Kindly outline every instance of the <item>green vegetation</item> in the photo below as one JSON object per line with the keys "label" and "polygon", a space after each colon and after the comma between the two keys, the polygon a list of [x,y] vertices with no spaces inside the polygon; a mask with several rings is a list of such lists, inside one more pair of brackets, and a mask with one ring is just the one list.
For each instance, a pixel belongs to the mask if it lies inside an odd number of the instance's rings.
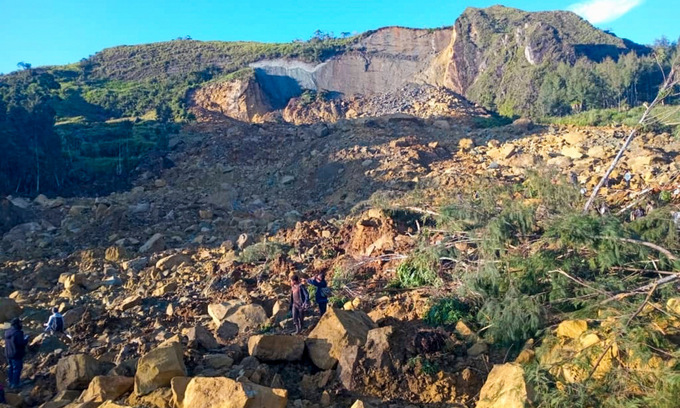
{"label": "green vegetation", "polygon": [[239,257],[239,261],[245,263],[256,263],[265,262],[281,254],[288,252],[290,248],[288,245],[282,243],[269,241],[262,242],[256,243],[244,248]]}
{"label": "green vegetation", "polygon": [[456,297],[443,297],[433,301],[424,319],[425,323],[431,326],[437,326],[454,325],[460,320],[467,320],[471,318],[470,313],[470,306]]}
{"label": "green vegetation", "polygon": [[441,281],[437,273],[437,266],[438,260],[433,252],[422,251],[413,254],[399,265],[396,270],[396,283],[403,288],[413,288],[425,286],[435,286],[440,285]]}
{"label": "green vegetation", "polygon": [[[506,345],[517,351],[530,338],[541,344],[536,351],[539,360],[554,358],[555,348],[564,343],[551,334],[555,323],[569,319],[587,319],[589,327],[597,333],[601,342],[582,353],[566,358],[583,376],[581,381],[566,384],[551,364],[534,364],[526,368],[528,380],[536,392],[535,406],[587,405],[612,407],[629,406],[671,407],[680,388],[679,353],[674,329],[663,330],[674,317],[663,309],[668,299],[678,295],[672,285],[654,287],[654,283],[659,277],[658,270],[678,272],[680,264],[664,253],[640,242],[652,243],[675,253],[680,252],[680,237],[672,215],[673,208],[661,196],[649,198],[657,209],[631,222],[627,214],[617,215],[582,214],[583,199],[574,186],[562,177],[554,174],[530,174],[524,182],[507,184],[496,182],[474,186],[466,197],[457,199],[442,209],[436,229],[450,232],[438,247],[450,247],[449,242],[463,240],[477,250],[450,254],[457,262],[440,264],[445,274],[461,282],[458,295],[434,300],[424,320],[435,326],[453,324],[461,318],[480,329],[481,335],[495,345]],[[605,353],[612,342],[616,344],[618,362],[610,363],[602,374],[588,376],[599,356]],[[645,298],[652,306],[640,313]],[[636,289],[652,284],[645,291]]]}

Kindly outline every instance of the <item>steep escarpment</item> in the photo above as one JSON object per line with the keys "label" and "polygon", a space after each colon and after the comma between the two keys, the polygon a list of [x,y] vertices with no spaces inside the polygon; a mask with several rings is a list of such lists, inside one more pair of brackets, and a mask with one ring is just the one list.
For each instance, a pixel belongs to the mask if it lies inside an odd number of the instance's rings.
{"label": "steep escarpment", "polygon": [[608,58],[616,60],[620,55],[635,51],[642,54],[650,52],[646,48],[597,29],[574,13],[563,11],[531,13],[501,6],[495,6],[485,9],[469,8],[457,19],[453,29],[451,48],[444,79],[444,84],[459,93],[487,107],[495,108],[509,103],[511,111],[525,111],[533,105],[547,68],[561,62],[573,65],[579,57],[596,63]]}
{"label": "steep escarpment", "polygon": [[251,121],[269,112],[273,109],[267,97],[262,90],[260,85],[253,76],[249,75],[241,78],[227,81],[214,82],[192,91],[188,95],[189,103],[194,113],[199,120],[208,120],[216,116],[221,117],[225,116],[244,121]]}

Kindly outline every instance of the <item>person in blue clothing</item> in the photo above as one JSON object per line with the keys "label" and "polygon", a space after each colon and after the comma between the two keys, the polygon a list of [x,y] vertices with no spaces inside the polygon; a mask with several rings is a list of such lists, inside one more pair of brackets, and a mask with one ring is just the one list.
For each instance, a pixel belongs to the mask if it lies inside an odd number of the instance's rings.
{"label": "person in blue clothing", "polygon": [[323,316],[326,312],[329,299],[330,291],[326,279],[325,272],[321,271],[313,278],[305,281],[306,283],[316,287],[316,291],[315,300],[319,307],[320,315]]}
{"label": "person in blue clothing", "polygon": [[21,320],[17,318],[12,320],[10,329],[6,330],[4,335],[5,341],[5,352],[9,367],[8,374],[8,378],[9,388],[14,389],[18,389],[21,384],[20,382],[21,372],[23,368],[23,359],[25,355],[25,350],[28,343],[28,336],[24,335],[22,328]]}

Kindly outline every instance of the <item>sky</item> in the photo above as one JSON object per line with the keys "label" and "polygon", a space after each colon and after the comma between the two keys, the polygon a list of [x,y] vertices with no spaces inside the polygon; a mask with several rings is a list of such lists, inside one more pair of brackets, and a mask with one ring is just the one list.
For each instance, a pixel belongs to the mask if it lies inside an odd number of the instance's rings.
{"label": "sky", "polygon": [[617,35],[646,45],[663,35],[674,41],[680,37],[680,25],[677,21],[680,10],[680,0],[466,0],[265,0],[255,1],[207,0],[0,0],[0,74],[16,70],[18,62],[26,62],[34,66],[67,64],[81,60],[106,47],[164,41],[187,36],[200,40],[287,42],[297,39],[309,39],[316,29],[337,34],[344,32],[356,33],[391,25],[422,28],[450,26],[466,7],[485,7],[498,4],[530,11],[557,10],[572,10],[598,27],[612,31]]}

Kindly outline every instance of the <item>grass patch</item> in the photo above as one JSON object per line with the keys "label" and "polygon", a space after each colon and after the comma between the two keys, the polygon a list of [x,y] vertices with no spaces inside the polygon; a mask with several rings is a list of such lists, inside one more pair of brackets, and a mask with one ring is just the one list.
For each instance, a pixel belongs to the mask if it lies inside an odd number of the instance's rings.
{"label": "grass patch", "polygon": [[238,260],[243,263],[258,263],[267,261],[281,254],[285,253],[289,250],[289,246],[285,244],[277,242],[266,241],[264,242],[256,243],[245,248],[241,253]]}

